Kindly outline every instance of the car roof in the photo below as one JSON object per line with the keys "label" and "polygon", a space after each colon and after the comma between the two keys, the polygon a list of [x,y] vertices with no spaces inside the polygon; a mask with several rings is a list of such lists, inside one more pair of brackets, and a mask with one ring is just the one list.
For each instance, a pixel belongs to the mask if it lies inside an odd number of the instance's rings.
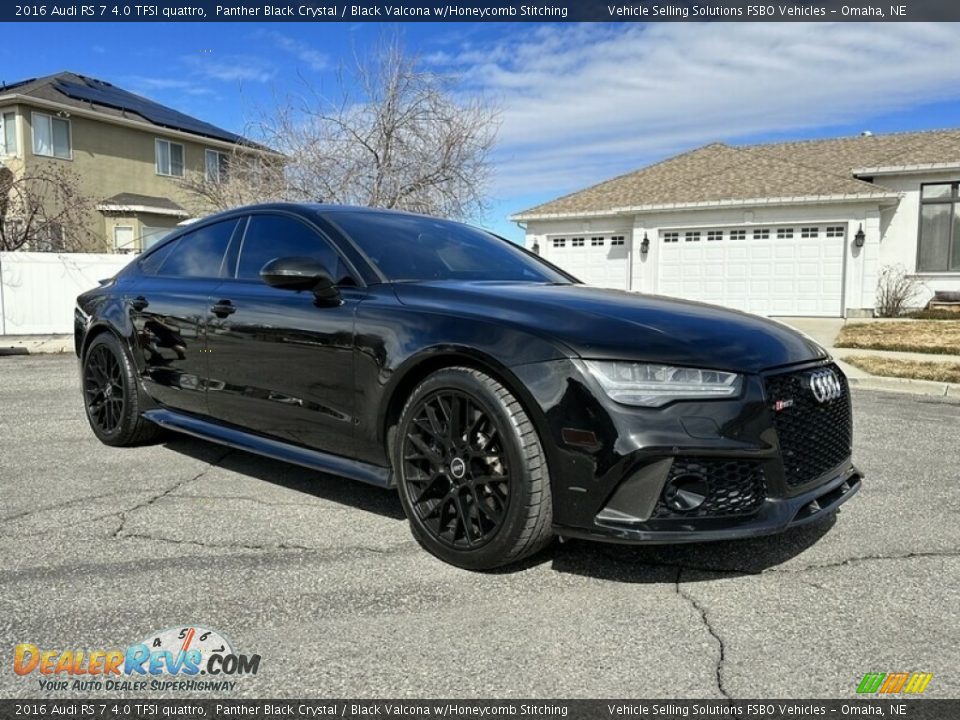
{"label": "car roof", "polygon": [[292,212],[300,214],[314,214],[327,215],[345,212],[369,214],[388,214],[435,219],[444,219],[428,215],[393,209],[359,206],[322,203],[292,202],[269,202],[247,205],[231,209],[198,219],[205,223],[212,220],[225,219],[238,215],[259,211],[279,211]]}

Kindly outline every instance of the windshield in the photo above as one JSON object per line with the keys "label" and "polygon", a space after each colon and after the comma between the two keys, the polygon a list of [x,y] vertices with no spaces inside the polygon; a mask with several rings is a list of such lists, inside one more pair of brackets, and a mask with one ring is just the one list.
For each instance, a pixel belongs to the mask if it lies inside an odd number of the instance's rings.
{"label": "windshield", "polygon": [[428,217],[390,213],[360,212],[338,212],[328,217],[346,233],[389,281],[462,280],[546,283],[571,283],[570,278],[525,253],[511,243],[481,230],[457,223]]}

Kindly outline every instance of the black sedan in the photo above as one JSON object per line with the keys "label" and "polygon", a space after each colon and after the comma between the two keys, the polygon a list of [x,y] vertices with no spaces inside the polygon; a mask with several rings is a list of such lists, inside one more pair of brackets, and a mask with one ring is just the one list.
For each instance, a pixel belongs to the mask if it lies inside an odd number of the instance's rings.
{"label": "black sedan", "polygon": [[75,331],[87,417],[97,438],[111,446],[149,442],[164,428],[385,487],[397,487],[414,535],[426,549],[450,563],[473,569],[493,568],[534,554],[556,535],[633,543],[670,543],[765,535],[829,516],[860,488],[861,476],[851,462],[851,409],[847,381],[820,346],[783,324],[703,304],[590,287],[507,240],[462,224],[406,213],[335,206],[276,204],[235,209],[187,226],[145,253],[107,282],[77,299]]}

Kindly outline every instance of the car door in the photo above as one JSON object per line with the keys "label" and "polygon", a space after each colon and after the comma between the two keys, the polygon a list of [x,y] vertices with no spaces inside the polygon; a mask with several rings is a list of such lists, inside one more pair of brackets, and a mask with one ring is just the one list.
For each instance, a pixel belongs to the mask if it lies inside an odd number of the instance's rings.
{"label": "car door", "polygon": [[[251,214],[239,245],[233,277],[219,285],[208,321],[209,406],[212,417],[271,437],[336,454],[350,455],[354,440],[354,314],[364,294],[340,253],[320,230],[296,216],[277,213]],[[333,306],[318,304],[312,292],[273,288],[260,279],[260,271],[267,262],[281,257],[307,257],[319,260],[338,284],[342,302]]]}
{"label": "car door", "polygon": [[237,218],[199,227],[145,257],[140,266],[141,275],[132,286],[127,300],[135,329],[145,389],[156,401],[172,408],[203,414],[207,412],[205,397],[207,374],[205,326],[212,293],[220,283],[227,250],[238,223]]}

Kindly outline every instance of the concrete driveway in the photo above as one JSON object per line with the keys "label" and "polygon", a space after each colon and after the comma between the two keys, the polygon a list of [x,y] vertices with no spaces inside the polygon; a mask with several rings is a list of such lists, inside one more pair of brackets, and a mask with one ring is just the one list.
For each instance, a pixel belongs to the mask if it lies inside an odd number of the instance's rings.
{"label": "concrete driveway", "polygon": [[395,494],[185,438],[131,450],[100,446],[85,424],[72,356],[0,358],[0,647],[7,658],[0,680],[1,697],[41,697],[35,676],[17,677],[8,666],[15,644],[29,641],[45,648],[124,648],[160,629],[196,623],[219,630],[242,652],[262,655],[260,673],[240,681],[229,697],[771,697],[850,697],[865,672],[921,671],[934,673],[928,696],[960,697],[960,454],[955,450],[960,408],[956,401],[856,392],[856,460],[867,476],[863,489],[832,523],[768,539],[675,547],[637,548],[571,543],[555,546],[510,573],[473,574],[439,563],[413,543]]}

